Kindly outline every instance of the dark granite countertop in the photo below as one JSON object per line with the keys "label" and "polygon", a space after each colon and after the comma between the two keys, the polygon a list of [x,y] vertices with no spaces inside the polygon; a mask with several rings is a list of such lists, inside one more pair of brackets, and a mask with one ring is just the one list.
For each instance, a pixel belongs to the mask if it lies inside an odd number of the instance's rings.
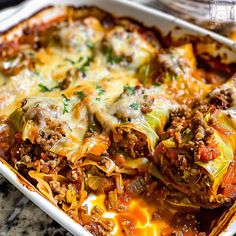
{"label": "dark granite countertop", "polygon": [[53,220],[46,214],[30,201],[22,194],[12,185],[0,175],[0,207],[1,211],[0,216],[0,236],[19,236],[23,235],[38,236],[61,236],[59,235],[71,236],[71,234]]}

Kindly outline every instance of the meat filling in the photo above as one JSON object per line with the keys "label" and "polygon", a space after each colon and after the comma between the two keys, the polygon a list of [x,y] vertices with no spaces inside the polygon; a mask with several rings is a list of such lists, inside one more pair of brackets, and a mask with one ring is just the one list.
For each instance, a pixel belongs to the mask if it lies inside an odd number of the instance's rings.
{"label": "meat filling", "polygon": [[137,131],[133,130],[126,130],[119,128],[117,128],[117,132],[120,138],[118,142],[113,142],[111,148],[110,146],[109,153],[112,155],[120,151],[125,153],[129,156],[133,158],[146,157],[150,157],[150,152],[148,148],[148,143],[145,135]]}
{"label": "meat filling", "polygon": [[212,127],[214,124],[214,120],[208,119],[207,122],[204,117],[204,113],[200,111],[193,112],[193,113],[185,109],[181,109],[172,112],[171,115],[170,128],[167,130],[166,135],[175,147],[169,147],[167,141],[163,141],[158,145],[154,156],[154,160],[160,168],[160,170],[165,178],[169,179],[175,188],[187,194],[192,200],[194,202],[208,208],[211,208],[223,203],[227,203],[231,201],[228,197],[220,194],[216,195],[214,199],[210,199],[212,192],[212,181],[205,169],[198,165],[196,162],[207,163],[213,160],[221,154],[214,140],[214,131]]}

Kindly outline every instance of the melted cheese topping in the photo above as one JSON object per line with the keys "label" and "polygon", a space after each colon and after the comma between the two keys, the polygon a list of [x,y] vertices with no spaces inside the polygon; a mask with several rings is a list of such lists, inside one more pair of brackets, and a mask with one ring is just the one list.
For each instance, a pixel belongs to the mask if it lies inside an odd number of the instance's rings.
{"label": "melted cheese topping", "polygon": [[[109,135],[111,131],[116,135],[117,129],[120,128],[127,133],[131,130],[142,133],[147,142],[150,153],[153,153],[155,146],[159,139],[159,135],[163,130],[169,119],[170,111],[179,107],[179,103],[187,104],[190,99],[198,97],[203,99],[213,87],[204,83],[202,79],[193,75],[196,70],[196,62],[192,46],[188,44],[174,48],[169,51],[160,52],[159,47],[152,44],[137,30],[127,30],[123,25],[115,26],[111,29],[104,28],[96,17],[88,17],[77,21],[59,22],[52,32],[47,32],[46,45],[37,50],[31,49],[25,45],[21,45],[21,56],[0,61],[2,71],[0,75],[0,116],[9,119],[17,124],[18,129],[22,128],[21,122],[25,122],[22,140],[28,139],[34,144],[36,134],[41,129],[46,129],[47,120],[56,120],[65,130],[64,137],[56,142],[50,151],[66,158],[72,168],[76,168],[79,160],[89,150],[91,155],[101,155],[107,146],[106,138],[100,137],[99,141],[95,139],[88,144],[85,135],[91,127],[91,121],[97,120],[103,128],[103,132]],[[106,212],[103,217],[115,219],[116,227],[112,234],[117,235],[123,235],[122,229],[118,225],[124,223],[126,218],[131,219],[135,224],[132,235],[159,235],[162,229],[166,229],[170,226],[162,219],[153,220],[151,216],[153,212],[158,211],[158,206],[139,199],[131,202],[130,208],[126,213]],[[145,87],[140,78],[140,69],[153,64],[165,68],[161,78],[162,84],[154,85],[148,69],[144,71],[149,81],[150,86]],[[31,171],[30,176],[38,181],[45,195],[55,203],[52,191],[40,173],[35,173]],[[84,201],[83,205],[100,205],[103,209],[105,195],[101,195]],[[123,172],[110,160],[111,167],[108,176]],[[47,178],[65,181],[65,177],[60,176],[54,177],[48,175]],[[93,149],[97,142],[101,142],[100,149],[96,153]],[[68,211],[69,207],[66,204],[61,206]],[[37,123],[37,116],[41,117],[41,123]],[[141,169],[148,166],[141,163]],[[96,165],[101,170],[106,168]],[[40,109],[39,115],[34,111]],[[140,169],[138,165],[132,169]],[[80,192],[82,200],[82,195],[86,193]],[[70,193],[71,199],[74,195]],[[158,71],[159,68],[152,68]],[[157,54],[159,59],[157,64]]]}

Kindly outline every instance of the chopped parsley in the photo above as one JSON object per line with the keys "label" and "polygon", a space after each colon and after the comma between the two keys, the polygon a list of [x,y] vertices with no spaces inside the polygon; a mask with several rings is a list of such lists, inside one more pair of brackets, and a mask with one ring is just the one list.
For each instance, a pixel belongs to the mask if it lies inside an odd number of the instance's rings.
{"label": "chopped parsley", "polygon": [[138,110],[139,108],[139,104],[136,102],[135,102],[131,104],[130,107],[131,108],[135,110]]}
{"label": "chopped parsley", "polygon": [[161,83],[160,82],[156,82],[152,85],[157,86],[161,86]]}
{"label": "chopped parsley", "polygon": [[96,101],[100,101],[102,99],[100,97],[96,97],[95,99]]}
{"label": "chopped parsley", "polygon": [[77,63],[81,63],[79,62],[83,61],[83,57],[81,57],[79,58]]}
{"label": "chopped parsley", "polygon": [[63,94],[62,93],[62,97],[64,98],[63,106],[64,104],[63,114],[68,113],[69,113],[69,112],[68,108],[70,99],[65,96],[67,95]]}
{"label": "chopped parsley", "polygon": [[103,87],[100,85],[96,85],[96,89],[101,89]]}
{"label": "chopped parsley", "polygon": [[68,113],[69,113],[68,108],[68,104],[64,103],[63,114]]}
{"label": "chopped parsley", "polygon": [[81,57],[77,60],[79,61],[75,61],[69,58],[65,58],[65,60],[69,62],[74,66],[78,66],[78,69],[84,74],[86,73],[87,69],[87,68],[92,60],[92,58],[90,57]]}
{"label": "chopped parsley", "polygon": [[81,61],[79,62],[84,61],[82,64],[82,65],[79,66],[79,70],[84,74],[86,73],[87,69],[87,68],[92,60],[92,58],[90,57],[86,57],[85,59],[81,57],[79,60]]}
{"label": "chopped parsley", "polygon": [[39,85],[38,83],[39,89],[40,87],[40,92],[47,92],[51,91],[51,89],[44,85],[40,83]]}
{"label": "chopped parsley", "polygon": [[77,63],[76,62],[69,58],[66,58],[64,59],[73,65]]}
{"label": "chopped parsley", "polygon": [[40,89],[40,92],[44,92],[42,93],[46,92],[50,92],[61,87],[61,83],[59,83],[55,86],[51,88],[49,88],[43,84],[41,83],[39,84],[38,85]]}
{"label": "chopped parsley", "polygon": [[108,63],[112,64],[119,63],[124,59],[120,56],[116,56],[113,52],[112,48],[107,48],[107,50],[105,52],[106,58]]}
{"label": "chopped parsley", "polygon": [[36,70],[35,69],[34,73],[36,76],[40,76],[40,72]]}
{"label": "chopped parsley", "polygon": [[98,93],[99,96],[103,95],[105,91],[106,90],[99,90]]}
{"label": "chopped parsley", "polygon": [[87,42],[86,45],[89,49],[94,49],[95,46],[94,45],[92,42]]}
{"label": "chopped parsley", "polygon": [[77,91],[73,93],[75,94],[73,95],[76,95],[82,102],[85,97],[85,95],[83,91]]}
{"label": "chopped parsley", "polygon": [[67,98],[68,97],[64,94],[62,94],[62,96],[65,100],[67,102],[71,101],[69,100],[71,99]]}
{"label": "chopped parsley", "polygon": [[126,91],[131,95],[133,95],[135,92],[135,88],[127,85],[125,86],[124,87],[124,91]]}
{"label": "chopped parsley", "polygon": [[99,96],[103,95],[105,91],[104,88],[103,90],[101,85],[96,85],[97,92]]}

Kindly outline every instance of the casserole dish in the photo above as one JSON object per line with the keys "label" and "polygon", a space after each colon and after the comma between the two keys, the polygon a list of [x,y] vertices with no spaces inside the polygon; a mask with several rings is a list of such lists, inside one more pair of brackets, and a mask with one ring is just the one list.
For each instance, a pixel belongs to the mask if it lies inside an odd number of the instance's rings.
{"label": "casserole dish", "polygon": [[[235,63],[236,59],[235,44],[231,41],[220,36],[197,27],[157,11],[134,4],[129,3],[122,1],[110,1],[108,6],[107,1],[100,0],[95,2],[91,1],[86,2],[87,5],[94,5],[105,10],[114,9],[112,12],[117,15],[127,16],[137,18],[149,26],[154,26],[161,30],[162,35],[168,36],[174,43],[183,40],[192,40],[195,36],[199,41],[198,46],[199,54],[204,55],[206,58],[210,56],[214,58],[218,58],[223,63]],[[3,22],[1,30],[3,31],[13,27],[13,28],[2,35],[0,39],[2,43],[9,41],[22,34],[22,29],[32,26],[38,23],[47,22],[64,14],[65,8],[61,7],[53,8],[47,8],[41,12],[14,27],[17,23],[33,14],[42,8],[48,5],[48,1],[42,1],[35,7],[35,1],[31,1],[20,6],[14,13],[14,18],[6,18]],[[16,171],[4,161],[2,159],[0,167],[1,173],[40,207],[75,235],[85,235],[89,233],[69,218],[46,200],[29,184],[21,180]],[[228,221],[232,221],[234,213],[234,204],[229,212],[222,215],[221,221],[226,224],[221,224],[221,228],[217,227],[213,229],[213,234],[218,235],[224,228],[224,231],[227,223],[230,226],[227,228],[229,236],[234,231],[233,226]],[[125,133],[131,126],[135,126],[134,130],[144,134],[145,137],[149,136],[146,128],[140,123],[134,122],[130,124],[123,122],[113,125],[117,129],[122,129]],[[153,128],[161,132],[160,123],[165,121],[166,117],[166,112],[162,104],[157,104],[156,110],[161,107],[163,113],[161,117],[152,114],[156,120],[160,120],[158,124]],[[155,135],[150,135],[150,139],[147,140],[148,145],[148,149],[144,151],[147,156],[146,152],[152,152],[158,139]],[[83,1],[59,1],[63,5],[70,5],[79,6],[83,5]],[[69,99],[68,95],[63,94],[64,108],[63,114],[69,112],[67,111]],[[22,114],[22,110],[16,110],[10,117],[10,121],[16,121],[19,115]],[[108,59],[112,65],[114,61],[120,63],[122,59],[112,56],[110,51]],[[27,104],[35,103],[35,100],[25,102],[22,106],[23,112],[27,113]],[[98,95],[103,95],[105,89],[97,85]],[[38,84],[43,92],[50,92],[48,88],[42,84]],[[97,110],[97,118],[99,122],[106,120]],[[82,101],[84,94],[79,91],[75,91]],[[134,110],[138,110],[137,103],[129,104]],[[41,105],[47,101],[43,101],[43,103],[36,103],[37,107],[43,106],[45,110],[45,105]],[[37,180],[38,176],[31,172],[30,176]],[[163,103],[166,104],[172,103],[166,97]],[[133,95],[134,91],[129,87],[125,88]],[[74,60],[66,60],[73,65],[76,64]],[[24,113],[20,119],[24,120],[27,119]],[[183,48],[191,51],[191,46],[187,46]],[[135,158],[136,153],[129,154]],[[79,64],[80,69],[82,72],[82,65]],[[158,164],[158,152],[156,164]],[[73,156],[70,161],[74,162]],[[209,41],[205,41],[207,36]],[[223,233],[227,235],[227,231]],[[136,66],[136,63],[131,66]],[[81,63],[80,59],[78,63]],[[22,129],[18,127],[16,129]],[[85,70],[84,65],[83,70]]]}

